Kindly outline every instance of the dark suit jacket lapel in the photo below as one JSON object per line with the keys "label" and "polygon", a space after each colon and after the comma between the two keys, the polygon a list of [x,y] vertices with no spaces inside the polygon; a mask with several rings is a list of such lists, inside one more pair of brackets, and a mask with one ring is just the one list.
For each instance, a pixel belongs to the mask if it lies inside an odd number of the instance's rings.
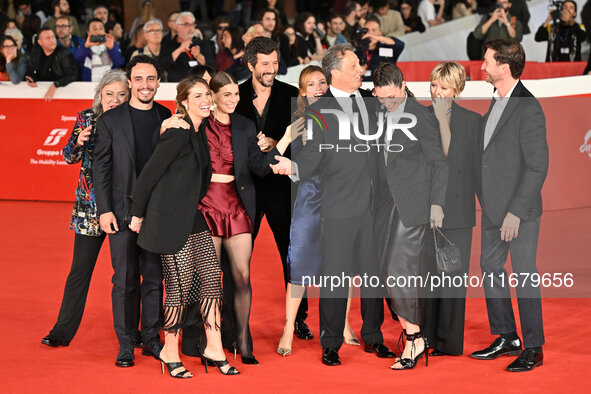
{"label": "dark suit jacket lapel", "polygon": [[131,119],[130,106],[128,101],[125,105],[126,106],[124,111],[122,111],[122,116],[120,120],[120,126],[126,142],[126,147],[131,158],[132,162],[133,168],[135,168],[136,162],[135,141],[134,136],[134,132],[132,123]]}
{"label": "dark suit jacket lapel", "polygon": [[[253,103],[253,98],[252,100],[254,89],[252,83],[252,77],[246,81],[242,84],[245,84],[245,94],[242,96],[240,101],[245,100],[246,103],[248,103],[247,105],[248,111],[249,109],[250,114],[246,115],[244,115],[250,119],[256,119],[256,113],[257,111]],[[259,131],[261,130],[257,130],[257,134]]]}
{"label": "dark suit jacket lapel", "polygon": [[[158,141],[160,134],[160,126],[158,126],[154,131],[152,134],[152,139],[151,141],[152,149],[155,149],[155,147]],[[159,121],[159,125],[161,125],[164,119],[163,118],[164,113],[161,113],[161,109],[159,105],[155,102],[154,103],[154,104],[156,111],[157,116]]]}
{"label": "dark suit jacket lapel", "polygon": [[242,122],[237,122],[237,117],[233,114],[230,115],[231,123],[231,133],[232,145],[234,160],[234,174],[237,179],[239,175],[245,160],[248,153],[248,142],[246,138],[247,134],[244,130]]}
{"label": "dark suit jacket lapel", "polygon": [[[521,94],[523,87],[521,81],[518,81],[511,95],[508,99],[507,103],[491,137],[489,143],[492,141],[502,128],[502,127],[508,120],[517,107],[519,103],[519,98]],[[493,104],[497,100],[493,99]],[[485,123],[486,126],[486,120]]]}
{"label": "dark suit jacket lapel", "polygon": [[[407,97],[404,112],[411,114],[415,114],[417,106],[420,105],[415,99],[411,97]],[[391,143],[400,143],[404,148],[404,142],[410,141],[402,131],[396,130],[393,134],[392,138]],[[397,154],[398,153],[388,153],[387,167],[389,168],[395,165],[394,160]],[[384,125],[384,134],[387,132],[386,128]],[[418,122],[416,127],[421,127]],[[386,109],[386,114],[388,113]]]}
{"label": "dark suit jacket lapel", "polygon": [[[453,140],[457,141],[460,137],[456,134],[462,129],[461,120],[459,113],[461,110],[458,104],[455,103],[455,101],[452,101],[451,111],[450,126],[451,136],[449,148],[447,157],[453,157],[453,152],[455,152],[457,148]],[[456,133],[455,139],[454,137],[454,133]]]}

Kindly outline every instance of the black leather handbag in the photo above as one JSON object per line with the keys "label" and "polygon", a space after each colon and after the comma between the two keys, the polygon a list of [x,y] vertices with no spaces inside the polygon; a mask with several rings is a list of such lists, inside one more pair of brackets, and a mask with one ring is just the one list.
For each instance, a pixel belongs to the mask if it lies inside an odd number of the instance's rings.
{"label": "black leather handbag", "polygon": [[[462,264],[461,261],[461,253],[458,247],[445,236],[438,227],[432,226],[434,240],[436,261],[438,273],[444,273],[449,274],[460,270]],[[438,232],[447,244],[439,249],[437,241],[437,234]]]}

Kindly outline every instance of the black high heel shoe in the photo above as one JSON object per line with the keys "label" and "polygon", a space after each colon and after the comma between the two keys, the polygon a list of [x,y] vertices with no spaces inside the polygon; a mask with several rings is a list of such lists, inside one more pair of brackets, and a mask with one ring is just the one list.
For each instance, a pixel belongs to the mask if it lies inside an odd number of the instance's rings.
{"label": "black high heel shoe", "polygon": [[235,360],[237,358],[237,354],[241,354],[242,363],[245,364],[255,365],[259,365],[259,363],[257,359],[256,359],[252,353],[250,356],[244,356],[240,350],[239,350],[237,345],[234,342],[233,346],[233,350],[234,358]]}
{"label": "black high heel shoe", "polygon": [[216,361],[218,360],[213,360],[207,357],[202,355],[201,358],[202,364],[204,365],[206,373],[208,373],[208,368],[207,370],[208,365],[217,367],[218,370],[224,375],[237,375],[241,373],[236,369],[236,368],[232,366],[225,372],[223,372],[222,367],[223,367],[229,364],[227,360],[228,359]]}
{"label": "black high heel shoe", "polygon": [[[395,362],[400,364],[402,368],[394,368],[395,364],[390,367],[394,370],[400,370],[413,369],[416,365],[423,355],[425,355],[426,365],[428,367],[429,346],[427,338],[420,331],[414,334],[409,334],[403,331],[404,336],[405,336],[407,341],[411,341],[411,358],[403,358],[401,357]],[[413,357],[415,349],[415,340],[421,339],[421,337],[424,341],[424,348],[422,352]]]}
{"label": "black high heel shoe", "polygon": [[[168,363],[166,362],[161,358],[160,358],[162,373],[163,375],[164,373],[164,366],[166,366],[171,377],[175,378],[186,379],[192,378],[192,375],[185,375],[189,373],[190,373],[184,366],[182,362],[172,362]],[[185,368],[181,371],[173,375],[172,371],[181,367]]]}

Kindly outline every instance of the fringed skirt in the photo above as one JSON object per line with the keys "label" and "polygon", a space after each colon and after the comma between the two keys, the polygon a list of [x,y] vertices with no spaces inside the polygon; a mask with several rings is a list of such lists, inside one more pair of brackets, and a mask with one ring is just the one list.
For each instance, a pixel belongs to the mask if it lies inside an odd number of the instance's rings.
{"label": "fringed skirt", "polygon": [[[218,261],[213,242],[209,231],[206,231],[190,235],[186,243],[180,251],[174,254],[162,255],[163,272],[166,295],[164,305],[164,315],[163,330],[173,332],[181,328],[190,305],[199,303],[203,321],[206,326],[210,327],[207,318],[210,312],[215,313],[220,310],[222,297],[221,267]],[[219,321],[215,315],[213,321]]]}

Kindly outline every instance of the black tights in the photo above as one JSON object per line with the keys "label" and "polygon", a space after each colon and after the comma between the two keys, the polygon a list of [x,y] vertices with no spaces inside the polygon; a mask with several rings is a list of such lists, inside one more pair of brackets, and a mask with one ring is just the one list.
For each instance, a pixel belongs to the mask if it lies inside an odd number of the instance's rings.
{"label": "black tights", "polygon": [[234,307],[237,329],[237,344],[238,349],[243,356],[252,356],[252,340],[250,336],[249,321],[252,299],[252,290],[250,280],[250,261],[252,250],[252,237],[250,233],[242,233],[227,238],[213,237],[217,255],[221,261],[221,249],[222,243],[227,255],[230,263],[231,271],[235,286],[234,300]]}

